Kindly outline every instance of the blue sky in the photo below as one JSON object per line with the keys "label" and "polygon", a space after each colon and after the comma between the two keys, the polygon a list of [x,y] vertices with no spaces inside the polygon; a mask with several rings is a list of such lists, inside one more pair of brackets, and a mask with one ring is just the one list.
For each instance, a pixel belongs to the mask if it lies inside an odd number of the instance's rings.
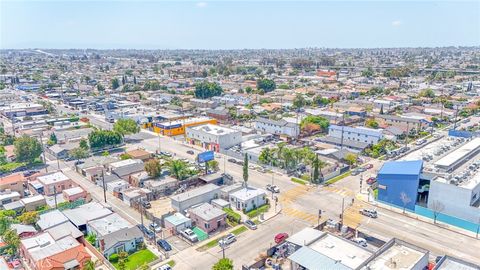
{"label": "blue sky", "polygon": [[480,1],[459,2],[435,1],[405,1],[401,2],[385,1],[361,1],[345,2],[309,1],[305,2],[281,1],[244,2],[224,1],[207,2],[126,1],[24,1],[0,0],[0,48],[101,48],[174,49],[230,49],[253,48],[292,48],[315,47],[344,48],[464,46],[480,45]]}

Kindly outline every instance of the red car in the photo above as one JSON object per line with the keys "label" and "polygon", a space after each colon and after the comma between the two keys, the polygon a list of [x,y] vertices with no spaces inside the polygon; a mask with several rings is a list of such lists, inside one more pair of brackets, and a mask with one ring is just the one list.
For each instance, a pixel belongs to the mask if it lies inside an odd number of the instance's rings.
{"label": "red car", "polygon": [[289,237],[290,236],[286,233],[280,233],[276,235],[274,239],[276,241],[274,242],[278,244],[284,241],[285,239]]}
{"label": "red car", "polygon": [[371,177],[367,179],[366,182],[368,185],[372,185],[375,181],[376,183],[376,178],[375,177]]}
{"label": "red car", "polygon": [[364,166],[365,169],[369,169],[373,168],[373,165],[372,164],[368,164]]}

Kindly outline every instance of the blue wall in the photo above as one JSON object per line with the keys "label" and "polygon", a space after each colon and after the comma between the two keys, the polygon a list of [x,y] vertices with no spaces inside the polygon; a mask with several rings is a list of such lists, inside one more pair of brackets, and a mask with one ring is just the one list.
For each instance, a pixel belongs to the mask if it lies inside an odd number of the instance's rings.
{"label": "blue wall", "polygon": [[[390,174],[384,174],[378,173],[377,180],[379,185],[378,192],[378,200],[403,208],[403,203],[400,197],[402,192],[406,193],[411,200],[406,206],[407,209],[414,211],[416,202],[419,182],[419,175],[412,175]],[[385,186],[385,189],[382,189],[381,186]]]}
{"label": "blue wall", "polygon": [[[456,217],[447,215],[442,213],[439,213],[437,217],[437,221],[443,222],[454,226],[462,228],[469,231],[476,232],[477,228],[478,228],[478,224],[473,223]],[[434,214],[432,210],[417,205],[416,207],[415,205],[415,213],[429,218],[434,219]]]}

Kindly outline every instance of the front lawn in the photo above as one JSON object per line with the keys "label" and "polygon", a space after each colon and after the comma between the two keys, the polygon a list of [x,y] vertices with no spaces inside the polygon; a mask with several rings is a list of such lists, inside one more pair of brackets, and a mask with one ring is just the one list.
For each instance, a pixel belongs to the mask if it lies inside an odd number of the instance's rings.
{"label": "front lawn", "polygon": [[250,212],[245,213],[249,218],[253,218],[261,214],[262,213],[267,212],[270,207],[269,203],[259,207],[255,209],[248,211]]}
{"label": "front lawn", "polygon": [[[148,249],[144,249],[136,252],[128,256],[125,263],[125,270],[134,270],[145,264],[153,261],[157,259],[158,257],[149,250]],[[114,263],[112,263],[116,269],[119,269],[118,264],[118,262]]]}

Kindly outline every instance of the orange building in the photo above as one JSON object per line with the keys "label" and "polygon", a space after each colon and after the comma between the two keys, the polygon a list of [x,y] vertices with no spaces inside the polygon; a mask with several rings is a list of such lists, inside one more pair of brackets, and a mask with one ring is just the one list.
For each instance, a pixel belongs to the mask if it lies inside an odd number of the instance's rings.
{"label": "orange building", "polygon": [[156,123],[153,128],[154,132],[159,133],[166,136],[174,136],[181,135],[185,134],[186,127],[191,127],[206,124],[216,124],[218,123],[216,119],[205,117],[194,117],[180,120],[170,121],[160,123]]}

